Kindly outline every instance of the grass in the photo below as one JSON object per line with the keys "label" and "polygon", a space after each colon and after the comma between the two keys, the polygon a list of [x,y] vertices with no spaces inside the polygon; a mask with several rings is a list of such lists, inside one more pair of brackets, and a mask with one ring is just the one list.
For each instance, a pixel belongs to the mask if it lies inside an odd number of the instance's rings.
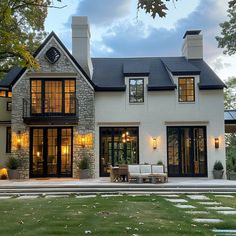
{"label": "grass", "polygon": [[[72,196],[68,198],[41,198],[26,200],[12,199],[0,201],[0,236],[15,235],[31,236],[66,235],[86,235],[85,230],[88,231],[87,235],[116,236],[120,235],[122,236],[171,235],[175,236],[180,235],[214,235],[211,230],[215,227],[214,225],[193,223],[192,219],[194,216],[184,213],[184,210],[174,207],[174,204],[167,201],[163,197],[156,195],[149,196],[121,196],[105,198],[98,196],[95,198],[82,198],[78,199]],[[210,211],[210,215],[198,215],[197,217],[203,218],[208,217],[224,219],[223,223],[217,224],[217,229],[236,229],[236,216],[226,216],[215,213],[215,211]],[[219,198],[215,198],[212,194],[207,194],[211,199],[222,202],[224,206],[230,206],[236,208],[236,195],[233,199]],[[180,197],[187,199],[189,203],[196,206],[198,210],[204,210],[204,206],[197,204],[197,200],[191,200],[184,195]]]}

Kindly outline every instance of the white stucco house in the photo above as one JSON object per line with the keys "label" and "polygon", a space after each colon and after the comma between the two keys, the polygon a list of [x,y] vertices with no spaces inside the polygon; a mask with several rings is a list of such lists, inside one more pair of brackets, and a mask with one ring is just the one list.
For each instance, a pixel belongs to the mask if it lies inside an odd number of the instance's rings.
{"label": "white stucco house", "polygon": [[203,37],[199,30],[186,31],[183,40],[182,52],[179,56],[167,57],[113,58],[90,58],[90,31],[87,17],[72,17],[72,55],[53,31],[34,54],[41,67],[39,71],[23,68],[14,67],[0,83],[0,166],[4,168],[6,159],[11,155],[21,160],[20,174],[21,178],[46,177],[78,177],[78,161],[85,156],[89,156],[91,171],[94,177],[109,176],[108,166],[113,165],[139,163],[145,163],[156,164],[159,160],[164,163],[168,171],[168,176],[185,177],[205,177],[212,178],[212,172],[215,161],[221,161],[225,167],[224,116],[224,104],[223,89],[225,85],[203,59]]}

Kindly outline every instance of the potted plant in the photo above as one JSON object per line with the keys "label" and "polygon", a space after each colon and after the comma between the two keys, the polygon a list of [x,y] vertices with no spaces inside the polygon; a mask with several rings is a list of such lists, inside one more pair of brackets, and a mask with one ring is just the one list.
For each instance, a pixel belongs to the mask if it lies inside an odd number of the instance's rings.
{"label": "potted plant", "polygon": [[228,172],[228,179],[231,180],[236,180],[236,166],[235,164],[232,168],[232,170],[231,168]]}
{"label": "potted plant", "polygon": [[79,173],[80,179],[85,179],[90,178],[89,160],[88,157],[83,157],[79,162]]}
{"label": "potted plant", "polygon": [[222,179],[223,177],[224,169],[223,171],[223,166],[221,162],[222,161],[216,161],[213,168],[213,175],[215,179]]}
{"label": "potted plant", "polygon": [[10,157],[9,157],[6,163],[6,165],[8,169],[8,175],[9,179],[18,179],[19,177],[19,175],[18,170],[17,170],[20,165],[20,164],[19,160],[12,156]]}

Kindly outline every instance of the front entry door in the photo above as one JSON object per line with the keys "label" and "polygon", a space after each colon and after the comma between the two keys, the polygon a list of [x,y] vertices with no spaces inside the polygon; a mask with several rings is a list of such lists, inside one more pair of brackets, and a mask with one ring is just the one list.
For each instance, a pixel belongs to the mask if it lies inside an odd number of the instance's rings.
{"label": "front entry door", "polygon": [[30,151],[30,177],[72,177],[72,128],[31,128]]}
{"label": "front entry door", "polygon": [[174,176],[207,176],[207,172],[206,137],[206,127],[167,127],[167,136],[168,170],[168,176]]}

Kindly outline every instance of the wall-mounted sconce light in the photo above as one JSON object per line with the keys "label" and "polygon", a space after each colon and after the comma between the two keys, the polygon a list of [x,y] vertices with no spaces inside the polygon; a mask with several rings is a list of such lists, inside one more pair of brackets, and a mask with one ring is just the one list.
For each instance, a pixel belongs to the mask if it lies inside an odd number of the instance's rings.
{"label": "wall-mounted sconce light", "polygon": [[20,149],[21,147],[21,143],[22,139],[21,135],[21,131],[18,131],[17,134],[17,149]]}
{"label": "wall-mounted sconce light", "polygon": [[157,147],[157,138],[155,137],[152,138],[153,145],[153,149],[156,149]]}
{"label": "wall-mounted sconce light", "polygon": [[215,148],[218,149],[219,147],[219,138],[215,138]]}
{"label": "wall-mounted sconce light", "polygon": [[81,144],[84,149],[85,146],[85,135],[82,135],[81,140]]}

